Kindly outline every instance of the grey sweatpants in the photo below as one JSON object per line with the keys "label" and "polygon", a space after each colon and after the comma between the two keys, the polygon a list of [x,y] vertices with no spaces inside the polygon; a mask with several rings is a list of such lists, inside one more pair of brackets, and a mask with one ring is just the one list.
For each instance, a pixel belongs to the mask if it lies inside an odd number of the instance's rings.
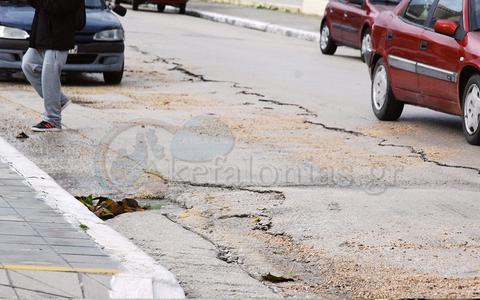
{"label": "grey sweatpants", "polygon": [[56,127],[61,128],[61,107],[68,102],[68,97],[63,94],[61,90],[61,83],[60,79],[62,70],[67,60],[68,51],[48,50],[40,50],[29,48],[23,58],[22,65],[22,69],[27,79],[39,95],[44,101],[44,120],[54,124]]}

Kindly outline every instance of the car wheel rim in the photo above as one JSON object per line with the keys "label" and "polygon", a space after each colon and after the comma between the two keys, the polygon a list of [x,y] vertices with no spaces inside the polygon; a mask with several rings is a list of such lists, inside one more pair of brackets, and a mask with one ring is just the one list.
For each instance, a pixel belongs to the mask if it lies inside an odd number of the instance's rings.
{"label": "car wheel rim", "polygon": [[367,34],[363,36],[361,48],[362,54],[363,55],[364,55],[368,52],[370,52],[372,47],[371,44],[371,38],[370,34]]}
{"label": "car wheel rim", "polygon": [[320,42],[321,44],[321,48],[325,50],[328,44],[329,38],[329,30],[327,25],[324,25],[322,29]]}
{"label": "car wheel rim", "polygon": [[381,110],[383,108],[386,98],[387,93],[388,85],[387,75],[385,67],[382,65],[377,70],[375,74],[373,85],[373,98],[374,106],[377,110]]}
{"label": "car wheel rim", "polygon": [[468,134],[472,135],[476,133],[478,129],[479,124],[480,108],[480,91],[479,87],[474,83],[468,90],[465,102],[464,119],[466,127]]}

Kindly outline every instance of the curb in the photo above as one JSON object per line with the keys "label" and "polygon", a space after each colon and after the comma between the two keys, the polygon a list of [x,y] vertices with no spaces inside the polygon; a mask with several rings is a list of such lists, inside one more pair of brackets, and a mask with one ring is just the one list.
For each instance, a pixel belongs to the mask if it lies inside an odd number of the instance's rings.
{"label": "curb", "polygon": [[289,27],[272,24],[255,20],[237,17],[215,13],[197,10],[188,10],[187,14],[191,16],[204,19],[215,22],[222,23],[245,28],[256,30],[264,32],[277,34],[285,36],[313,42],[320,42],[320,33],[302,30],[297,29]]}
{"label": "curb", "polygon": [[99,219],[71,195],[56,183],[51,177],[0,137],[0,158],[18,173],[23,176],[28,184],[38,193],[40,198],[48,205],[63,214],[67,221],[77,227],[81,224],[88,225],[87,234],[96,242],[103,247],[104,251],[121,263],[124,271],[112,278],[110,295],[111,299],[178,299],[185,298],[184,292],[173,274],[163,267],[123,236],[111,228],[103,221]]}
{"label": "curb", "polygon": [[259,8],[276,11],[292,13],[298,14],[302,14],[302,6],[295,5],[283,4],[268,2],[263,2],[251,0],[210,0],[207,2],[216,3],[234,5],[248,7]]}

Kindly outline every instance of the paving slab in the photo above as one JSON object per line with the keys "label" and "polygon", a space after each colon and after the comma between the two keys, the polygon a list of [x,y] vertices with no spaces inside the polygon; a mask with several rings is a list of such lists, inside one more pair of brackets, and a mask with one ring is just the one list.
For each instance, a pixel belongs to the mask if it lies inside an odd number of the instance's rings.
{"label": "paving slab", "polygon": [[105,289],[106,285],[110,279],[108,276],[102,275],[96,275],[82,274],[81,279],[83,283],[84,296],[88,299],[105,299],[109,297],[108,293],[105,293]]}
{"label": "paving slab", "polygon": [[10,207],[9,206],[9,204],[4,200],[0,198],[0,208]]}
{"label": "paving slab", "polygon": [[78,274],[74,273],[48,272],[42,271],[8,271],[14,288],[20,295],[27,291],[29,296],[31,292],[35,291],[39,294],[49,295],[57,295],[62,297],[75,298],[82,298],[82,294]]}
{"label": "paving slab", "polygon": [[[107,255],[82,229],[76,228],[65,219],[61,213],[53,209],[36,196],[36,194],[20,175],[9,169],[7,164],[0,162],[0,298],[25,299],[52,298],[86,298],[109,298],[110,283],[113,274],[103,275],[101,281],[87,276],[91,273],[120,270],[120,264]],[[82,291],[82,286],[87,287]]]}

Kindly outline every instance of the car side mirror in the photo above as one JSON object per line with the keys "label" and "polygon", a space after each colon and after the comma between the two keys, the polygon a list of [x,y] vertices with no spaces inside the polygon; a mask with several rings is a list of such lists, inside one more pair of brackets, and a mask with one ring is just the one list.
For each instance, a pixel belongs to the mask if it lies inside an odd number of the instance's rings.
{"label": "car side mirror", "polygon": [[446,35],[452,37],[454,37],[456,32],[460,25],[456,22],[451,20],[439,20],[435,22],[434,28],[435,32]]}
{"label": "car side mirror", "polygon": [[122,17],[123,17],[127,14],[127,10],[126,8],[119,4],[115,4],[115,6],[113,6],[112,11],[118,15]]}

